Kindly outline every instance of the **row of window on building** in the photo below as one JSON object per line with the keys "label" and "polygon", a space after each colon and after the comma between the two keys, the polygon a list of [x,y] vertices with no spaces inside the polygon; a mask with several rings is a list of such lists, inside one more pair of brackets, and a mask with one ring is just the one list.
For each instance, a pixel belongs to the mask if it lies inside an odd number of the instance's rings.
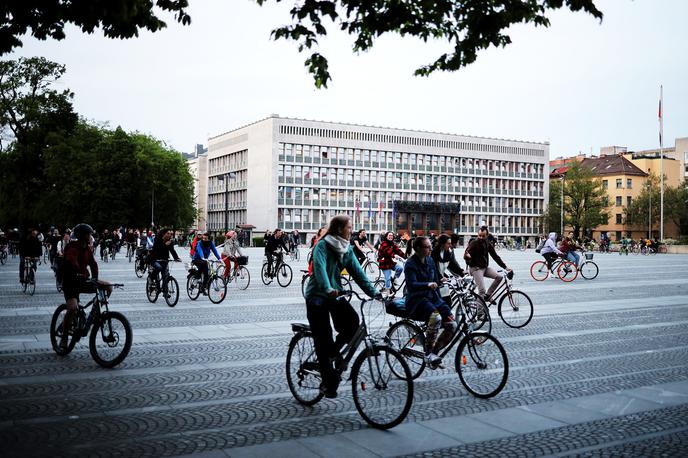
{"label": "row of window on building", "polygon": [[[616,181],[616,189],[623,189],[623,179],[621,178],[617,178]],[[632,181],[634,181],[630,178],[626,178],[626,189],[632,189]],[[602,180],[602,186],[604,190],[608,189],[608,180]]]}
{"label": "row of window on building", "polygon": [[372,163],[378,163],[391,164],[396,166],[409,165],[413,168],[428,166],[437,167],[457,167],[472,170],[501,171],[505,172],[541,174],[544,172],[544,164],[531,162],[483,159],[442,155],[372,150],[329,146],[280,143],[278,151],[280,156],[293,156],[296,161],[302,162],[306,159],[315,159],[313,158],[359,162],[365,163],[367,167]]}

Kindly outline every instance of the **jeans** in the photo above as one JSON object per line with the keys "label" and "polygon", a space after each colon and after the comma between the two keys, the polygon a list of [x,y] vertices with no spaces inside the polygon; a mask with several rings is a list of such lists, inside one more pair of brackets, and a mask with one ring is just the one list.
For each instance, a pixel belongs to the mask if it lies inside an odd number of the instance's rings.
{"label": "jeans", "polygon": [[163,274],[163,280],[167,275],[168,262],[166,261],[156,260],[151,264],[153,268],[153,278],[158,279],[158,275],[161,271]]}
{"label": "jeans", "polygon": [[577,252],[573,251],[569,251],[566,255],[566,259],[572,262],[577,266],[579,265],[580,257],[580,256]]}
{"label": "jeans", "polygon": [[403,272],[403,267],[396,263],[393,269],[386,269],[382,270],[383,273],[385,277],[385,288],[389,289],[390,287],[391,289],[391,279],[392,271],[394,271],[395,275],[395,280],[399,278]]}

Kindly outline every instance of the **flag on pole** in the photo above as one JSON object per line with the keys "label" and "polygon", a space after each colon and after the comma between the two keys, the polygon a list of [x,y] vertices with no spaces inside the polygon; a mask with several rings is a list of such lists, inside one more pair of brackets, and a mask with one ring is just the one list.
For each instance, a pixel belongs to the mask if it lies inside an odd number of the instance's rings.
{"label": "flag on pole", "polygon": [[382,215],[383,205],[382,201],[379,201],[379,206],[378,204],[379,209],[378,211],[380,218]]}
{"label": "flag on pole", "polygon": [[355,208],[356,214],[360,216],[360,200],[356,199],[355,204]]}
{"label": "flag on pole", "polygon": [[659,132],[659,138],[660,146],[663,145],[663,126],[662,105],[662,96],[660,92],[659,106],[658,110]]}
{"label": "flag on pole", "polygon": [[368,216],[369,220],[372,220],[372,199],[373,198],[369,197],[369,201]]}

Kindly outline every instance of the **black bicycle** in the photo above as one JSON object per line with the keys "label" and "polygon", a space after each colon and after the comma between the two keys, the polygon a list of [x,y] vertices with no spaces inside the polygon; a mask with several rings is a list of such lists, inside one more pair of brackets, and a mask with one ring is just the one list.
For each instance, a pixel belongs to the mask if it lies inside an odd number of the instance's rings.
{"label": "black bicycle", "polygon": [[202,260],[208,264],[208,274],[207,285],[203,285],[202,274],[196,265],[192,263],[188,266],[187,283],[186,287],[188,296],[191,300],[195,300],[203,293],[207,294],[209,300],[215,304],[221,303],[225,298],[227,294],[227,283],[224,278],[224,263],[221,261]]}
{"label": "black bicycle", "polygon": [[[79,304],[76,313],[72,316],[71,327],[68,333],[68,345],[66,350],[62,350],[59,345],[63,335],[64,329],[63,323],[67,309],[66,303],[59,305],[53,315],[50,327],[50,336],[52,348],[58,355],[63,356],[69,354],[80,339],[87,336],[90,329],[89,346],[90,354],[96,363],[102,367],[107,368],[115,367],[125,359],[131,348],[133,337],[131,326],[125,316],[118,312],[109,311],[109,306],[107,290],[109,286],[116,288],[122,288],[123,284],[114,284],[110,285],[96,280],[89,280],[89,283],[96,287],[95,297],[85,305]],[[91,307],[90,313],[86,316],[86,310]]]}
{"label": "black bicycle", "polygon": [[7,245],[0,245],[0,265],[4,265],[7,261],[8,257],[7,249]]}
{"label": "black bicycle", "polygon": [[[302,295],[305,299],[306,290],[310,281],[313,275],[307,271],[309,270],[301,270],[302,274],[301,289]],[[352,291],[352,284],[351,280],[347,274],[342,274],[340,280],[343,291]]]}
{"label": "black bicycle", "polygon": [[136,257],[134,265],[135,273],[138,278],[142,278],[147,269],[147,253],[144,247],[139,247],[136,251]]}
{"label": "black bicycle", "polygon": [[134,257],[136,253],[136,247],[135,243],[127,242],[127,257],[129,261],[130,263]]}
{"label": "black bicycle", "polygon": [[276,278],[279,285],[286,288],[292,282],[293,274],[291,267],[284,262],[284,254],[280,251],[274,255],[273,265],[270,270],[267,259],[263,264],[261,271],[261,280],[266,286],[272,283],[273,279]]}
{"label": "black bicycle", "polygon": [[533,305],[532,301],[528,295],[521,291],[512,289],[513,271],[506,272],[501,270],[497,272],[503,276],[503,281],[487,300],[488,307],[493,304],[498,304],[498,313],[503,322],[508,326],[514,328],[521,328],[527,325],[531,320],[533,316]]}
{"label": "black bicycle", "polygon": [[35,258],[27,257],[23,259],[25,260],[24,265],[23,280],[21,283],[23,293],[28,294],[32,296],[35,292],[36,282],[36,277],[37,263],[40,258]]}
{"label": "black bicycle", "polygon": [[[409,367],[399,352],[368,332],[364,310],[365,304],[378,303],[380,308],[385,306],[379,301],[362,299],[356,292],[350,291],[340,296],[340,301],[355,295],[361,302],[361,323],[351,340],[341,352],[341,356],[334,365],[339,377],[346,372],[359,347],[363,343],[364,347],[353,362],[350,375],[354,404],[356,409],[366,422],[375,428],[388,429],[400,424],[407,416],[413,401],[413,384]],[[309,324],[292,323],[293,336],[289,345],[286,362],[286,375],[289,388],[295,399],[303,405],[312,406],[321,400],[324,395],[320,389],[321,377],[312,334]]]}
{"label": "black bicycle", "polygon": [[146,292],[147,298],[151,303],[155,303],[161,292],[168,306],[173,307],[177,304],[179,297],[179,286],[177,281],[169,272],[169,260],[157,260],[156,262],[160,263],[162,267],[162,271],[157,275],[154,274],[154,267],[150,265],[146,283]]}
{"label": "black bicycle", "polygon": [[[439,350],[438,356],[444,358],[458,342],[458,346],[454,359],[454,367],[463,386],[473,395],[480,398],[488,398],[496,396],[505,386],[508,378],[509,367],[507,354],[499,340],[488,332],[484,330],[474,330],[474,325],[468,321],[465,313],[459,313],[458,318],[458,329],[448,344],[443,348]],[[427,324],[413,320],[397,308],[388,306],[388,312],[402,319],[392,325],[387,332],[387,337],[392,346],[398,350],[412,369],[412,379],[420,376],[426,366],[424,346]]]}

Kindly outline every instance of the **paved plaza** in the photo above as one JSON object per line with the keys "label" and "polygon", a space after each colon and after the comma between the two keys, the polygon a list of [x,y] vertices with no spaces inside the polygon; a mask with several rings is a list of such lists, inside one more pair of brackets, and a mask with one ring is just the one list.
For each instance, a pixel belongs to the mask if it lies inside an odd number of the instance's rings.
{"label": "paved plaza", "polygon": [[183,264],[170,264],[182,287],[179,304],[170,309],[161,298],[153,305],[145,297],[145,279],[135,278],[133,266],[123,257],[101,266],[101,278],[126,284],[111,297],[111,309],[124,313],[133,327],[134,340],[131,352],[121,365],[109,371],[94,364],[84,338],[70,355],[61,359],[51,350],[48,335],[51,315],[64,298],[55,289],[52,272],[44,265],[39,267],[36,292],[31,298],[19,290],[17,258],[0,267],[0,440],[3,456],[149,456],[196,455],[212,457],[533,456],[688,456],[688,255],[622,256],[616,254],[594,255],[601,272],[596,280],[578,279],[569,284],[551,278],[541,283],[532,280],[527,269],[540,256],[532,252],[499,252],[516,273],[513,286],[528,293],[536,306],[534,320],[522,330],[505,327],[493,309],[493,332],[507,348],[510,365],[508,384],[497,397],[487,400],[476,399],[464,389],[452,368],[424,372],[415,382],[414,404],[406,421],[388,432],[370,429],[354,408],[350,385],[342,385],[337,400],[323,400],[311,408],[300,406],[292,397],[286,384],[284,364],[293,322],[307,321],[300,286],[302,261],[293,263],[294,282],[286,290],[275,284],[265,287],[259,279],[262,250],[250,249],[252,283],[245,292],[231,288],[227,300],[216,306],[203,296],[193,303],[183,290],[186,278]]}

